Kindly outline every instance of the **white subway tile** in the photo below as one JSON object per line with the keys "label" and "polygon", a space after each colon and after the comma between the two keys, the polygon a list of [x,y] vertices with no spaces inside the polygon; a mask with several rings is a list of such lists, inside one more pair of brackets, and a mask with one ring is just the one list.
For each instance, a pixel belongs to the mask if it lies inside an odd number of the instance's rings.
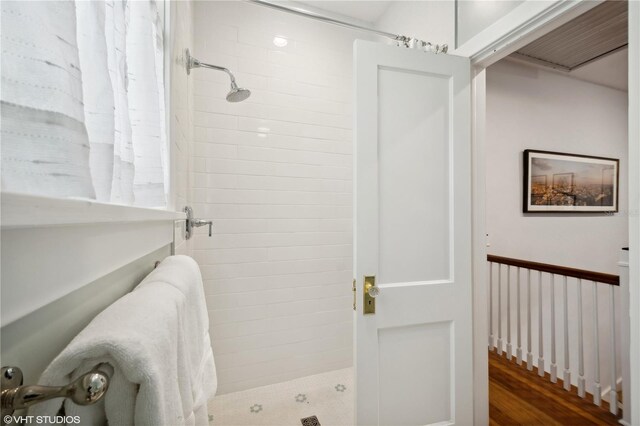
{"label": "white subway tile", "polygon": [[193,155],[197,157],[231,158],[238,158],[238,150],[237,146],[233,145],[226,144],[206,143],[199,143],[197,142],[193,144]]}
{"label": "white subway tile", "polygon": [[267,162],[252,161],[231,159],[222,159],[215,158],[211,159],[206,159],[206,171],[209,173],[243,174],[254,175],[269,175],[274,173],[275,165],[271,163]]}
{"label": "white subway tile", "polygon": [[335,166],[350,168],[352,167],[352,158],[350,155],[318,152],[312,152],[295,149],[278,149],[262,147],[248,146],[240,146],[237,150],[237,156],[241,159],[278,162],[279,163],[293,163],[310,165]]}
{"label": "white subway tile", "polygon": [[[192,181],[194,188],[238,188],[238,176],[230,174],[224,174],[208,173],[193,173]],[[203,158],[202,162],[206,161]],[[206,169],[206,162],[204,168]]]}
{"label": "white subway tile", "polygon": [[285,191],[263,190],[216,189],[201,188],[196,188],[193,196],[195,201],[216,204],[251,204],[274,205],[351,205],[351,196],[348,194],[337,194],[326,192]]}
{"label": "white subway tile", "polygon": [[300,68],[301,70],[305,63],[303,57],[289,52],[283,51],[279,51],[271,50],[268,54],[268,61],[275,64],[285,67],[289,67]]}
{"label": "white subway tile", "polygon": [[222,249],[200,250],[193,250],[193,258],[202,266],[207,265],[213,265],[235,263],[263,262],[268,260],[268,251],[264,248],[244,248],[240,249]]}
{"label": "white subway tile", "polygon": [[264,88],[268,89],[269,87],[268,78],[273,78],[277,79],[295,81],[297,72],[295,67],[285,66],[281,64],[267,62],[258,58],[250,57],[238,58],[239,71],[243,73],[257,75],[267,79],[267,83]]}
{"label": "white subway tile", "polygon": [[209,315],[211,323],[216,324],[222,324],[231,322],[244,321],[263,318],[267,317],[268,307],[266,306],[260,306],[258,307],[250,307],[234,309],[220,310],[214,310],[216,311],[209,310]]}
{"label": "white subway tile", "polygon": [[281,191],[292,190],[302,190],[310,192],[330,192],[339,193],[343,192],[345,186],[344,181],[329,179],[319,179],[296,177],[266,176],[256,176],[242,175],[237,177],[237,188],[250,189],[281,190]]}
{"label": "white subway tile", "polygon": [[311,178],[337,179],[340,180],[351,180],[353,172],[351,168],[347,167],[336,167],[322,166],[288,163],[273,163],[274,171],[273,173],[278,176],[302,177]]}
{"label": "white subway tile", "polygon": [[307,259],[327,258],[344,257],[348,257],[352,255],[352,245],[327,245],[323,246],[290,247],[268,248],[268,260],[284,260]]}
{"label": "white subway tile", "polygon": [[340,323],[316,326],[302,329],[295,329],[263,333],[252,335],[235,337],[227,339],[217,339],[217,343],[214,349],[214,355],[218,355],[234,353],[250,350],[270,347],[312,340],[316,340],[316,336],[344,336],[349,335],[350,324],[348,323]]}
{"label": "white subway tile", "polygon": [[[291,379],[289,372],[306,375],[317,374],[323,370],[318,371],[319,366],[331,366],[335,369],[350,366],[341,364],[347,362],[351,355],[350,351],[342,348],[341,343],[348,339],[350,333],[346,332],[328,339],[317,339],[302,342],[295,346],[307,346],[305,342],[313,342],[315,350],[300,352],[291,349],[291,345],[282,345],[267,349],[272,360],[253,363],[238,367],[221,370],[219,380],[224,380],[230,378],[239,379],[238,382],[234,381],[228,384],[231,388],[236,383],[254,382],[262,377],[272,378],[274,371],[284,371],[281,376],[284,381]],[[281,346],[289,347],[289,353],[282,352]],[[279,352],[283,355],[278,356]]]}
{"label": "white subway tile", "polygon": [[341,270],[339,271],[328,271],[294,274],[267,276],[245,277],[241,277],[222,279],[208,279],[204,280],[205,293],[211,295],[232,293],[256,292],[277,289],[285,289],[323,286],[338,283],[351,283],[351,270]]}
{"label": "white subway tile", "polygon": [[[341,220],[333,220],[331,224],[324,224],[324,226],[340,230],[333,232],[320,232],[319,228],[328,220],[308,219],[271,219],[267,221],[268,233],[232,233],[222,234],[216,232],[215,237],[209,237],[203,232],[196,232],[192,240],[194,249],[235,248],[260,247],[272,247],[314,245],[324,245],[347,244],[351,242],[352,236],[350,231],[351,225],[345,223]],[[207,211],[194,204],[194,211],[203,212],[203,216],[209,215]],[[216,219],[213,224],[224,223],[225,219]],[[234,218],[229,220],[238,220],[247,221],[247,219]],[[251,219],[248,223],[252,223],[256,220],[265,220],[263,219]]]}
{"label": "white subway tile", "polygon": [[231,115],[210,113],[194,111],[194,122],[196,126],[208,127],[209,128],[215,128],[234,129],[238,128],[238,117]]}
{"label": "white subway tile", "polygon": [[[172,100],[180,108],[172,110],[172,139],[181,166],[177,181],[182,192],[181,205],[188,199],[198,216],[214,220],[214,235],[210,239],[205,228],[196,229],[190,241],[179,240],[179,249],[191,253],[201,266],[211,325],[212,344],[217,363],[220,392],[226,392],[349,366],[352,361],[352,177],[352,43],[357,34],[242,2],[195,2],[194,7],[194,56],[201,60],[229,68],[240,86],[252,90],[252,96],[242,103],[228,103],[229,77],[224,73],[201,69],[194,70],[189,78],[171,77],[180,93]],[[286,36],[287,47],[274,47],[273,36]]]}

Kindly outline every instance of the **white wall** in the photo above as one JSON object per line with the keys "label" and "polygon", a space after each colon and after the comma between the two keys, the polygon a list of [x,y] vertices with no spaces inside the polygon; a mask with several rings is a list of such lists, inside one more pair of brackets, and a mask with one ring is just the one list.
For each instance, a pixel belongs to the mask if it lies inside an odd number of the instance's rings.
{"label": "white wall", "polygon": [[435,1],[394,1],[385,12],[375,25],[380,30],[428,41],[434,44],[448,44],[451,52],[455,47],[455,2],[447,0],[439,0]]}
{"label": "white wall", "polygon": [[[487,228],[490,253],[529,260],[616,274],[619,249],[627,245],[627,93],[524,65],[501,61],[487,70]],[[545,150],[616,158],[620,159],[619,213],[611,215],[601,214],[522,214],[522,152],[526,149]]]}
{"label": "white wall", "polygon": [[[627,245],[627,93],[529,66],[503,60],[489,68],[487,74],[487,130],[486,141],[487,183],[486,190],[488,253],[503,256],[617,274],[617,262],[621,248]],[[620,158],[620,212],[612,215],[598,214],[522,214],[522,153],[525,148]],[[609,286],[599,285],[598,295],[600,366],[603,391],[610,383]],[[582,282],[583,302],[585,373],[589,393],[594,373],[593,283]],[[570,359],[573,384],[578,376],[578,337],[577,281],[568,279]],[[550,280],[546,273],[542,280],[544,355],[548,372],[551,357]],[[561,280],[555,279],[557,361],[559,377],[562,377],[564,332],[562,327],[563,309]],[[538,275],[534,272],[532,276],[532,344],[535,364],[538,357]],[[516,328],[516,279],[513,267],[511,274],[511,323],[515,354]],[[506,345],[506,268],[502,273],[502,331]],[[523,272],[521,276],[522,327],[526,327],[526,276]],[[497,338],[497,287],[494,283],[494,333]],[[615,301],[619,309],[619,295],[616,287]],[[620,327],[617,323],[616,336],[618,343]],[[525,345],[527,336],[524,332],[522,338]],[[497,269],[493,281],[497,284]]]}
{"label": "white wall", "polygon": [[457,37],[457,46],[460,46],[501,18],[502,18],[525,1],[523,0],[485,0],[481,1],[469,0],[460,0],[456,2],[457,9],[456,13],[457,21],[456,25]]}
{"label": "white wall", "polygon": [[[211,323],[212,344],[219,376],[219,393],[235,391],[352,365],[352,318],[351,301],[352,257],[352,43],[363,34],[243,2],[196,2],[194,10],[194,56],[200,60],[229,68],[235,74],[238,84],[253,91],[251,97],[242,103],[227,103],[224,98],[229,90],[229,79],[225,73],[202,69],[193,69],[194,103],[193,207],[197,216],[214,219],[214,235],[210,239],[202,227],[194,237],[193,255],[202,267]],[[279,49],[272,42],[275,35],[287,37],[289,45]]]}
{"label": "white wall", "polygon": [[[186,74],[184,50],[193,46],[193,36],[192,13],[193,3],[189,1],[169,1],[170,15],[169,36],[167,40],[169,47],[168,53],[169,74],[168,78],[169,104],[169,117],[168,121],[170,128],[169,134],[171,174],[171,202],[170,207],[177,211],[182,211],[186,205],[190,204],[192,187],[190,180],[189,167],[191,159],[193,140],[193,96],[192,79]],[[175,223],[175,242],[177,254],[188,254],[188,244],[184,237],[184,221]]]}

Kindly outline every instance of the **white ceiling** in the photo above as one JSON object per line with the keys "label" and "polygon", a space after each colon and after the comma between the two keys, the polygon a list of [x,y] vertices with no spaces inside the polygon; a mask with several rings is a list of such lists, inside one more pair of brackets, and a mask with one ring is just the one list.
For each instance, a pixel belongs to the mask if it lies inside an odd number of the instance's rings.
{"label": "white ceiling", "polygon": [[581,67],[573,70],[568,75],[583,80],[625,91],[628,91],[628,49],[625,48]]}
{"label": "white ceiling", "polygon": [[628,6],[626,1],[605,1],[583,14],[553,30],[515,52],[512,57],[538,65],[567,72],[569,76],[622,90],[627,90],[627,80],[628,66],[626,45],[628,41],[627,29],[628,25]]}
{"label": "white ceiling", "polygon": [[[575,78],[614,88],[620,90],[627,91],[628,70],[627,59],[627,49],[622,49],[573,70],[565,74]],[[350,18],[359,21],[372,24],[378,21],[394,0],[387,1],[355,0],[348,1],[324,0],[299,0],[294,2],[304,8],[306,6],[311,10],[318,12],[326,11],[330,15],[336,15]]]}
{"label": "white ceiling", "polygon": [[352,1],[317,0],[302,0],[295,3],[299,3],[336,14],[352,18],[361,21],[372,23],[377,22],[382,15],[393,1],[372,1],[368,0]]}

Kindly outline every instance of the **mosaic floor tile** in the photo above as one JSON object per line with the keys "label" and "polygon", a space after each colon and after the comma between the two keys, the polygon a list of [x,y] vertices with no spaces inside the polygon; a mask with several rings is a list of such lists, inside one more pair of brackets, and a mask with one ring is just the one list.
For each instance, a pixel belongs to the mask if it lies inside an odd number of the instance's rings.
{"label": "mosaic floor tile", "polygon": [[318,423],[308,423],[308,425],[352,426],[354,417],[353,371],[349,368],[301,378],[285,382],[217,396],[209,402],[209,412],[213,417],[210,426],[300,426],[303,420],[315,418]]}

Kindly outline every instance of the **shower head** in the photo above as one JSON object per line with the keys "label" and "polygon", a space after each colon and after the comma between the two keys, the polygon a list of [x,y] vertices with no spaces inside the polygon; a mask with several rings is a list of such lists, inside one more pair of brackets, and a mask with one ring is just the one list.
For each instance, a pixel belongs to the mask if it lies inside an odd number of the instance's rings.
{"label": "shower head", "polygon": [[236,83],[232,79],[231,86],[231,91],[227,94],[226,99],[229,102],[240,102],[248,98],[251,94],[250,90],[238,87]]}
{"label": "shower head", "polygon": [[186,49],[185,53],[186,57],[186,69],[188,76],[192,68],[199,68],[199,67],[212,69],[225,72],[229,75],[231,82],[231,89],[225,98],[229,102],[240,102],[248,98],[251,94],[250,90],[238,87],[236,83],[234,75],[226,68],[201,62],[190,55],[189,49]]}

